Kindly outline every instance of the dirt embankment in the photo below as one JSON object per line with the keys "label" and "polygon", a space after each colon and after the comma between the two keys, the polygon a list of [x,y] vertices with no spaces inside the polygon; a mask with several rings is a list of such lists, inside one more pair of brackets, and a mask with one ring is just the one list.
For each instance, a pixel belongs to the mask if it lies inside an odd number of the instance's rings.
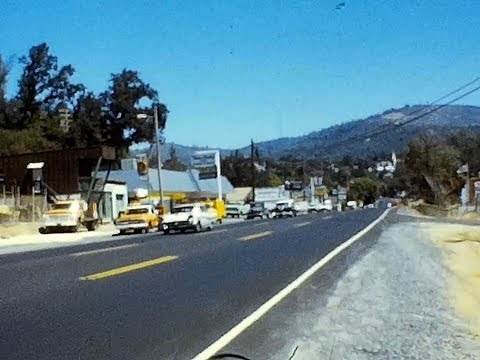
{"label": "dirt embankment", "polygon": [[442,250],[445,263],[452,273],[449,280],[449,292],[452,303],[457,311],[466,321],[468,325],[476,336],[477,340],[480,341],[480,226],[471,226],[451,224],[430,224],[426,231],[428,234]]}

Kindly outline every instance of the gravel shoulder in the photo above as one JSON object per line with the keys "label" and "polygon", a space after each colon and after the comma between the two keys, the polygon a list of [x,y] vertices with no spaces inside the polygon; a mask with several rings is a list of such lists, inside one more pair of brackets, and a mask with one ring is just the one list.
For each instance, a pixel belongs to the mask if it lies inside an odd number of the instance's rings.
{"label": "gravel shoulder", "polygon": [[[256,349],[254,358],[288,359],[294,349],[299,346],[293,359],[480,359],[480,338],[474,320],[480,312],[472,313],[477,303],[465,295],[469,285],[464,283],[463,277],[452,264],[461,263],[466,252],[453,252],[439,243],[438,232],[443,233],[442,223],[397,222],[386,228],[373,246],[364,255],[356,258],[332,288],[326,289],[313,281],[289,301],[294,304],[294,310],[290,309],[288,315],[281,305],[259,327],[270,330],[264,332],[261,340],[262,344],[277,344],[276,351],[272,352],[268,345]],[[245,347],[239,348],[233,345],[233,349],[245,352]]]}

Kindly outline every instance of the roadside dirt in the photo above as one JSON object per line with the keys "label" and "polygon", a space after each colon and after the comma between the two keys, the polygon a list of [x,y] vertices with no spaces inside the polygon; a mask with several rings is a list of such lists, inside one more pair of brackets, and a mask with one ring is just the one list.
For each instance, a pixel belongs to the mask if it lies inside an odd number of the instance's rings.
{"label": "roadside dirt", "polygon": [[449,280],[449,293],[452,303],[457,311],[466,321],[472,332],[476,335],[476,339],[480,342],[480,226],[473,226],[450,224],[432,224],[425,230],[431,238],[441,249],[444,257],[444,261],[451,273]]}
{"label": "roadside dirt", "polygon": [[41,223],[17,223],[13,224],[0,224],[0,239],[6,239],[18,236],[25,236],[38,234],[38,229],[41,225]]}

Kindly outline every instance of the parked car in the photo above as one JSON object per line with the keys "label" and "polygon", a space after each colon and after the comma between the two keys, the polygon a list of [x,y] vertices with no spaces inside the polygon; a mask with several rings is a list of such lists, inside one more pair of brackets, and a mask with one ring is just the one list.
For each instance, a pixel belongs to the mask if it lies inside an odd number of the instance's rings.
{"label": "parked car", "polygon": [[227,204],[226,209],[226,216],[229,217],[241,217],[247,215],[251,207],[247,204],[238,204],[230,203],[232,204]]}
{"label": "parked car", "polygon": [[213,225],[217,220],[216,212],[209,208],[204,204],[194,203],[196,204],[184,204],[176,206],[172,209],[172,212],[164,215],[161,224],[160,228],[165,234],[169,234],[173,231],[179,231],[184,232],[188,230],[192,230],[196,232],[199,232],[203,230],[211,230]]}
{"label": "parked car", "polygon": [[88,231],[93,231],[97,228],[99,221],[98,214],[95,203],[88,204],[83,200],[78,199],[74,200],[68,200],[58,201],[53,205],[51,209],[45,212],[42,217],[43,227],[39,228],[39,232],[45,234],[51,232],[66,231],[77,232],[82,225],[86,227]]}
{"label": "parked car", "polygon": [[297,210],[295,207],[294,201],[292,199],[289,199],[285,200],[278,201],[277,200],[275,209],[271,212],[275,215],[272,216],[275,218],[289,217],[293,217],[297,216]]}
{"label": "parked car", "polygon": [[308,211],[309,213],[313,212],[317,212],[332,211],[333,209],[333,205],[331,201],[332,200],[326,200],[322,203],[318,202],[319,203],[310,203],[309,206]]}
{"label": "parked car", "polygon": [[132,232],[137,233],[137,232],[146,233],[153,229],[157,229],[159,224],[159,215],[157,210],[151,205],[135,205],[127,207],[125,213],[121,213],[120,217],[114,222],[121,235],[128,232]]}
{"label": "parked car", "polygon": [[247,214],[246,219],[253,219],[257,218],[264,219],[272,217],[270,211],[266,208],[264,203],[262,202],[255,202],[250,205],[250,209],[248,213]]}
{"label": "parked car", "polygon": [[357,202],[352,200],[353,201],[349,201],[346,203],[346,207],[350,209],[357,209],[358,205],[357,206]]}

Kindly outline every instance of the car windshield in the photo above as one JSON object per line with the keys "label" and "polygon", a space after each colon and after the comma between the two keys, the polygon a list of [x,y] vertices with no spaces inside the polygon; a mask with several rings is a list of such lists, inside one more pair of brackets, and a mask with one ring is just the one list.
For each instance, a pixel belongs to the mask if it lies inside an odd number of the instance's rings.
{"label": "car windshield", "polygon": [[193,207],[189,206],[181,206],[183,207],[179,207],[173,208],[172,213],[188,213],[192,211],[193,209]]}
{"label": "car windshield", "polygon": [[264,208],[263,204],[254,204],[252,205],[251,206],[251,210],[256,211],[262,211]]}
{"label": "car windshield", "polygon": [[57,203],[52,206],[52,209],[56,210],[67,209],[68,209],[73,205],[69,203]]}
{"label": "car windshield", "polygon": [[135,208],[133,209],[128,209],[126,213],[127,215],[144,214],[148,213],[149,211],[149,209],[147,208]]}

